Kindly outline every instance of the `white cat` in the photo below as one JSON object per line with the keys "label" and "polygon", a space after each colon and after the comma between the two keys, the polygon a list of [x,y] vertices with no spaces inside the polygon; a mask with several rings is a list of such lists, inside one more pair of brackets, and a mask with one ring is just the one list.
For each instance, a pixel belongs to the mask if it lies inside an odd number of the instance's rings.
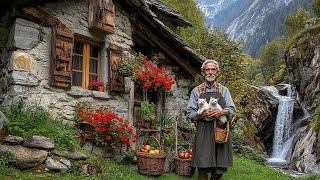
{"label": "white cat", "polygon": [[[222,110],[222,109],[218,102],[218,98],[215,98],[211,97],[208,104],[209,108],[209,109],[218,110]],[[223,115],[224,116],[220,116],[219,119],[221,122],[226,123],[227,121],[227,117]]]}
{"label": "white cat", "polygon": [[198,109],[197,113],[198,115],[202,114],[205,110],[209,109],[209,105],[206,100],[206,99],[199,98],[197,104],[198,102]]}

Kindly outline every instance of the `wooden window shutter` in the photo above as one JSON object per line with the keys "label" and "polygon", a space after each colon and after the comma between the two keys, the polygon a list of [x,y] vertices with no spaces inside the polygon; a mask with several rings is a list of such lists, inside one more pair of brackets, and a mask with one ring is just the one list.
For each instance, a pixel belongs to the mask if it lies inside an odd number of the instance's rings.
{"label": "wooden window shutter", "polygon": [[73,31],[61,26],[53,26],[52,46],[51,71],[51,85],[55,86],[68,88],[71,87],[71,73],[73,44],[74,42],[74,33]]}
{"label": "wooden window shutter", "polygon": [[117,71],[122,57],[122,48],[114,44],[110,44],[109,51],[109,68],[110,86],[110,90],[113,91],[124,92],[125,90],[124,81],[124,77],[119,75]]}
{"label": "wooden window shutter", "polygon": [[112,1],[113,0],[89,0],[89,29],[95,32],[100,33],[105,35],[108,34],[113,34],[115,31],[115,7]]}

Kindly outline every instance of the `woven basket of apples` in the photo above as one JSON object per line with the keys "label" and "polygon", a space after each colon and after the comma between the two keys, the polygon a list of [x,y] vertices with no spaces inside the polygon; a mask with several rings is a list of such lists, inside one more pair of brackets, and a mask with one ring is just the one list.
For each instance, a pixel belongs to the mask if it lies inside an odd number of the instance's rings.
{"label": "woven basket of apples", "polygon": [[142,174],[147,175],[161,175],[164,171],[165,162],[166,158],[166,155],[162,150],[159,142],[155,137],[151,136],[149,137],[154,138],[157,140],[158,145],[156,148],[152,148],[151,146],[147,144],[145,145],[141,148],[139,150],[136,154],[137,158],[138,171]]}
{"label": "woven basket of apples", "polygon": [[175,170],[176,174],[183,176],[192,176],[194,173],[194,169],[191,165],[192,151],[192,149],[188,149],[187,151],[176,154],[175,158],[174,166],[175,164]]}

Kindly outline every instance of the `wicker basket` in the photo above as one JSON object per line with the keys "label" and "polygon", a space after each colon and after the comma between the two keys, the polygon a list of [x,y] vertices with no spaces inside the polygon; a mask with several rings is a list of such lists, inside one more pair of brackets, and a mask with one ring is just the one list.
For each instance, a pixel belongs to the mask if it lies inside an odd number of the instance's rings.
{"label": "wicker basket", "polygon": [[195,170],[191,165],[191,159],[181,159],[177,157],[173,158],[175,159],[174,163],[175,169],[174,167],[176,174],[183,176],[192,176],[194,174],[194,170]]}
{"label": "wicker basket", "polygon": [[225,123],[227,124],[223,126],[225,127],[220,127],[215,124],[217,124],[215,120],[214,125],[215,131],[214,129],[215,134],[214,136],[215,138],[215,142],[218,143],[223,144],[221,143],[226,143],[228,139],[229,133],[229,122]]}
{"label": "wicker basket", "polygon": [[[159,154],[151,154],[143,152],[138,152],[136,153],[137,159],[138,170],[141,174],[148,175],[161,175],[164,171],[165,162],[166,158],[166,154],[161,151]],[[159,149],[161,150],[160,144],[158,140],[153,136],[150,136],[150,138],[154,138],[157,141]]]}

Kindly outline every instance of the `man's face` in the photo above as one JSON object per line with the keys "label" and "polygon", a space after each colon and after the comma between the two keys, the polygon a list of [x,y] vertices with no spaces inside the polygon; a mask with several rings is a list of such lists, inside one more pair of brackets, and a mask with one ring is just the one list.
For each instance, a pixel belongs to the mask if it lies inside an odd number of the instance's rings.
{"label": "man's face", "polygon": [[202,70],[202,75],[204,76],[206,81],[210,82],[214,82],[218,74],[218,70],[215,64],[213,63],[209,63],[205,65],[205,68],[203,72]]}

